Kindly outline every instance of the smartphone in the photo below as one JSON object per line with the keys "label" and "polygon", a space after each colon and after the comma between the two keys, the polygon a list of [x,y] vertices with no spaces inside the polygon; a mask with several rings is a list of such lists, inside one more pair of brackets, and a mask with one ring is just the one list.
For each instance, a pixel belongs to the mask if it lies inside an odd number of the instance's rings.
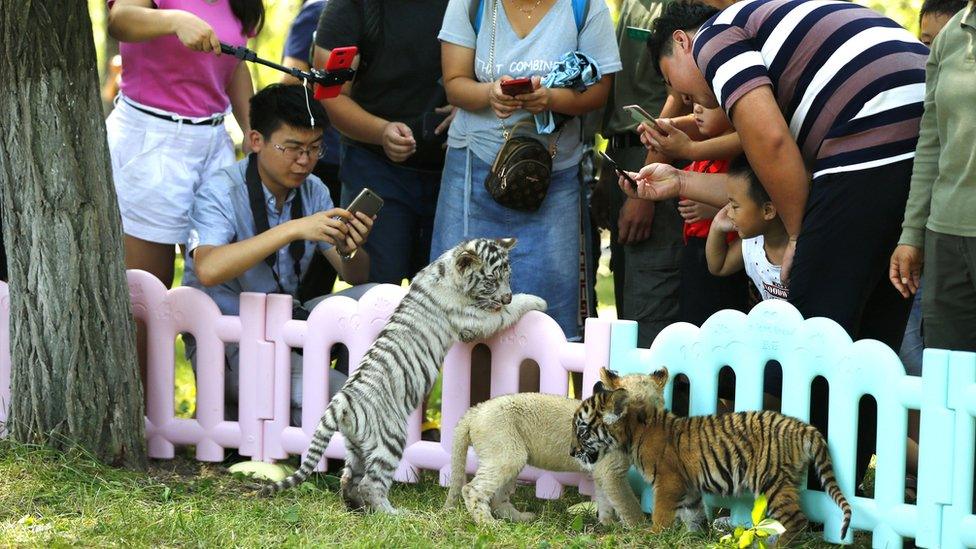
{"label": "smartphone", "polygon": [[519,95],[532,93],[534,90],[531,82],[531,78],[517,78],[502,82],[501,85],[502,92],[507,95],[513,97]]}
{"label": "smartphone", "polygon": [[616,172],[620,176],[626,179],[629,183],[632,189],[636,192],[637,190],[637,182],[618,166],[616,162],[604,152],[600,150],[600,154],[603,158],[606,164]]}
{"label": "smartphone", "polygon": [[650,115],[641,107],[635,104],[636,105],[628,105],[621,107],[629,112],[633,120],[638,123],[644,123],[653,127],[662,134],[666,134],[666,132],[656,123],[655,118]]}
{"label": "smartphone", "polygon": [[421,124],[421,136],[424,141],[433,142],[442,142],[446,140],[447,134],[446,130],[439,135],[434,133],[435,129],[450,115],[447,113],[439,113],[432,111],[428,111],[423,114]]}
{"label": "smartphone", "polygon": [[[331,51],[325,67],[325,71],[333,71],[351,68],[354,59],[359,50],[356,46],[337,47]],[[325,87],[316,84],[314,91],[314,99],[319,100],[333,98],[339,95],[342,86],[338,85]]]}
{"label": "smartphone", "polygon": [[631,26],[627,26],[626,31],[627,37],[632,40],[643,42],[647,41],[651,34],[651,31],[648,29],[637,27]]}
{"label": "smartphone", "polygon": [[377,194],[369,188],[364,188],[349,205],[346,209],[351,213],[361,212],[370,217],[377,215],[384,203],[383,199]]}

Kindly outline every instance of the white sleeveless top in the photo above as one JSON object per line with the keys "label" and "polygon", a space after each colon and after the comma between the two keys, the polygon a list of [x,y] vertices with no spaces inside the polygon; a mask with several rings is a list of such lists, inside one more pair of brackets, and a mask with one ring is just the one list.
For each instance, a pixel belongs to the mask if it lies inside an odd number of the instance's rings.
{"label": "white sleeveless top", "polygon": [[772,299],[788,299],[788,290],[781,281],[781,266],[772,264],[769,260],[764,249],[764,237],[760,235],[756,237],[742,240],[741,248],[746,273],[753,282],[759,291],[763,300]]}

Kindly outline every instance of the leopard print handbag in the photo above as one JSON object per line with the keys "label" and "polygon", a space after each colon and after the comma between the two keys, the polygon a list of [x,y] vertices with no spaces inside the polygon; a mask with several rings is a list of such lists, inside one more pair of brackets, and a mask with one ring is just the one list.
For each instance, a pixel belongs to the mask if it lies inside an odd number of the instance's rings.
{"label": "leopard print handbag", "polygon": [[553,154],[535,138],[527,136],[514,136],[514,128],[508,134],[484,182],[485,187],[494,200],[503,206],[520,211],[533,212],[539,209],[548,192],[551,176]]}

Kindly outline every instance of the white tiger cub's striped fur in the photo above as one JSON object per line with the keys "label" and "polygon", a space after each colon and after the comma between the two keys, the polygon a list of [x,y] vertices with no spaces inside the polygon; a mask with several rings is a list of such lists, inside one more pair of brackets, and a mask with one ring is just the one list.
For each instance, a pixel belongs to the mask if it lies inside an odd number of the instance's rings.
{"label": "white tiger cub's striped fur", "polygon": [[457,340],[470,341],[484,339],[512,325],[528,311],[546,309],[546,302],[539,297],[523,294],[511,295],[509,251],[515,243],[514,239],[478,239],[465,242],[449,250],[415,276],[409,290],[355,371],[328,405],[312,437],[308,452],[298,471],[289,477],[261,491],[265,495],[294,486],[306,480],[320,460],[332,435],[338,430],[344,435],[347,455],[340,486],[344,503],[352,510],[367,507],[380,512],[397,513],[386,497],[405,445],[407,418],[431,389],[448,350]]}

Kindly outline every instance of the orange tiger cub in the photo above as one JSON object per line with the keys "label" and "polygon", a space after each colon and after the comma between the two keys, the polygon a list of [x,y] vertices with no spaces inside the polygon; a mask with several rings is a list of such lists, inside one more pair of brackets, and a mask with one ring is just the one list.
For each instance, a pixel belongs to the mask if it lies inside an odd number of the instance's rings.
{"label": "orange tiger cub", "polygon": [[[654,489],[653,530],[659,531],[671,525],[678,513],[687,525],[703,518],[702,492],[731,496],[748,492],[767,495],[769,516],[781,522],[791,537],[806,527],[807,520],[799,505],[799,485],[811,461],[826,492],[843,511],[841,538],[845,537],[850,524],[851,508],[836,482],[826,441],[816,428],[797,419],[773,411],[745,412],[682,418],[645,399],[634,399],[619,385],[619,375],[602,368],[600,374],[605,390],[581,402],[573,419],[574,434],[573,457],[589,468],[606,452],[622,449],[630,454],[632,462]],[[666,368],[648,375],[662,394],[669,375]]]}

